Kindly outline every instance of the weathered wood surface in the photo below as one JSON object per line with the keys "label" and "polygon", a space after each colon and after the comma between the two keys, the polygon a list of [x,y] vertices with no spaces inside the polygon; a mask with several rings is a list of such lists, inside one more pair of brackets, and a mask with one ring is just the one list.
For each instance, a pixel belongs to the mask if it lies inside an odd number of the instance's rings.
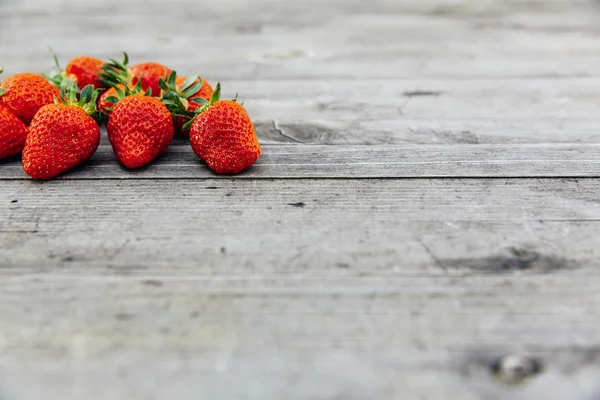
{"label": "weathered wood surface", "polygon": [[[33,399],[50,390],[55,398],[79,398],[91,391],[96,399],[159,398],[192,394],[205,398],[275,398],[281,395],[293,399],[448,398],[539,398],[560,399],[578,379],[593,386],[571,388],[568,393],[597,395],[596,367],[598,251],[595,238],[600,212],[595,201],[599,186],[595,180],[452,180],[256,181],[212,180],[133,182],[128,183],[61,181],[39,184],[3,181],[0,238],[2,340],[2,385],[6,398]],[[524,351],[542,359],[543,375],[519,390],[502,384],[489,374],[489,365],[503,353]],[[460,212],[469,203],[469,213]]]}
{"label": "weathered wood surface", "polygon": [[316,78],[340,79],[381,78],[462,78],[466,86],[472,78],[538,78],[595,77],[599,76],[598,5],[592,0],[477,1],[465,0],[442,1],[378,0],[370,2],[359,0],[309,0],[297,3],[268,0],[227,0],[216,2],[188,0],[174,0],[169,3],[109,0],[94,4],[72,0],[2,0],[2,45],[0,59],[11,60],[9,70],[37,69],[52,65],[45,46],[52,45],[67,57],[78,55],[85,49],[104,57],[114,56],[122,49],[128,49],[133,59],[151,59],[171,64],[187,73],[198,70],[209,79],[233,80],[278,79],[298,78],[307,81]]}
{"label": "weathered wood surface", "polygon": [[186,74],[199,73],[210,81],[222,80],[226,97],[239,91],[260,131],[273,133],[279,141],[293,141],[290,136],[311,144],[498,143],[599,142],[597,109],[600,51],[598,15],[600,7],[595,0],[494,1],[490,0],[420,1],[309,0],[295,5],[288,2],[228,0],[218,2],[179,0],[168,3],[110,0],[95,5],[73,0],[2,0],[0,12],[0,61],[6,66],[6,74],[23,70],[44,71],[53,67],[46,46],[52,46],[65,62],[84,50],[102,57],[120,57],[120,50],[128,50],[133,61],[159,60]]}
{"label": "weathered wood surface", "polygon": [[0,273],[17,276],[35,272],[55,274],[125,274],[196,275],[234,276],[239,273],[273,274],[308,273],[317,277],[338,272],[346,267],[364,274],[410,275],[487,273],[487,264],[494,264],[488,269],[502,269],[504,252],[512,248],[542,246],[536,251],[575,261],[555,262],[549,259],[539,259],[538,272],[566,269],[597,260],[595,231],[600,217],[596,194],[600,188],[596,180],[394,180],[224,180],[97,181],[57,181],[40,184],[27,181],[2,181],[0,237],[4,245],[0,252]]}
{"label": "weathered wood surface", "polygon": [[[241,174],[230,177],[235,179],[336,178],[404,178],[477,177],[497,178],[508,177],[600,177],[600,145],[560,144],[544,144],[540,145],[409,145],[367,146],[271,145],[263,146],[263,154],[254,166]],[[101,145],[94,156],[83,166],[63,175],[58,179],[165,179],[222,178],[211,171],[193,152],[189,144],[172,145],[166,154],[148,167],[132,171],[121,167],[116,160],[111,145]],[[23,170],[19,159],[0,162],[0,180],[29,179]]]}
{"label": "weathered wood surface", "polygon": [[[113,58],[126,49],[134,61],[155,60],[223,84],[225,97],[238,91],[255,123],[265,153],[255,167],[239,177],[217,177],[195,158],[183,139],[176,142],[165,156],[146,169],[130,173],[117,166],[106,140],[89,164],[48,183],[27,180],[16,160],[0,162],[0,400],[129,400],[146,399],[293,400],[450,399],[481,400],[596,400],[600,395],[598,272],[599,180],[600,4],[593,0],[474,1],[466,0],[310,0],[299,2],[266,0],[150,1],[0,0],[0,61],[8,74],[22,70],[43,71],[52,67],[46,46],[52,46],[64,61],[82,53]],[[498,358],[509,353],[523,356],[518,365],[534,376],[510,386],[508,362],[497,366]],[[527,359],[540,365],[528,369]]]}

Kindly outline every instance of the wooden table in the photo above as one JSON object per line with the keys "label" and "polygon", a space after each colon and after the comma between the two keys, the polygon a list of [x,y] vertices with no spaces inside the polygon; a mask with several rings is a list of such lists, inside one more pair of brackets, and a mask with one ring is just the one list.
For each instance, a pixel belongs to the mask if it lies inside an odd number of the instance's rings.
{"label": "wooden table", "polygon": [[252,169],[236,177],[216,177],[194,155],[185,140],[176,140],[167,155],[143,170],[129,172],[117,165],[106,138],[90,163],[49,183],[31,181],[22,171],[18,160],[0,163],[0,399],[5,400],[75,400],[200,399],[217,400],[558,399],[592,400],[600,398],[599,247],[600,211],[600,4],[591,0],[452,0],[154,1],[0,0],[0,60],[8,75],[25,70],[43,72],[53,67],[46,46],[51,45],[64,62],[81,53],[116,58],[127,49],[133,62],[157,60],[185,74],[199,73],[213,84],[221,80],[226,98],[238,91],[257,127],[264,154]]}

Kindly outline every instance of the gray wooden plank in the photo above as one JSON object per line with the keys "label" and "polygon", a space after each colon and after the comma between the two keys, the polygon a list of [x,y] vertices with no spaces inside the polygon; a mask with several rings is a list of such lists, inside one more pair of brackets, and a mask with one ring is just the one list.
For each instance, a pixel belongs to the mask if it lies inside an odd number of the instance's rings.
{"label": "gray wooden plank", "polygon": [[[595,322],[598,254],[594,238],[599,218],[596,180],[498,180],[445,180],[219,181],[102,181],[4,182],[0,203],[0,321],[0,387],[5,398],[19,400],[48,399],[80,399],[85,392],[100,400],[202,396],[221,399],[322,398],[365,399],[369,398],[494,399],[565,398],[565,394],[592,399],[597,393],[598,326]],[[536,356],[544,366],[541,373],[518,387],[504,384],[491,375],[491,366],[499,356],[511,353]]]}
{"label": "gray wooden plank", "polygon": [[597,78],[583,79],[520,79],[484,80],[472,79],[467,83],[455,80],[414,79],[400,80],[316,80],[308,86],[305,81],[233,81],[224,83],[229,91],[238,91],[263,138],[271,143],[278,142],[316,144],[392,144],[519,143],[598,142],[596,103],[600,87]]}
{"label": "gray wooden plank", "polygon": [[[70,0],[0,0],[0,58],[10,72],[50,68],[45,45],[53,45],[65,60],[84,51],[107,58],[126,48],[135,60],[153,59],[225,84],[227,97],[239,90],[256,124],[266,152],[258,165],[241,178],[216,180],[181,141],[150,168],[133,173],[118,168],[106,144],[88,165],[48,184],[28,180],[15,160],[0,165],[0,400],[209,398],[350,400],[367,399],[598,399],[598,370],[597,277],[598,183],[595,179],[503,179],[507,177],[598,177],[598,139],[596,114],[598,49],[597,3],[591,0],[475,1],[410,0],[277,2],[272,0],[174,1],[170,3],[107,0],[100,4]],[[539,358],[543,371],[519,386],[508,386],[492,376],[491,364],[507,352]],[[499,179],[286,180],[269,178],[480,177]],[[298,144],[342,144],[346,146],[302,146]]]}
{"label": "gray wooden plank", "polygon": [[[123,49],[129,50],[134,59],[154,59],[188,71],[197,70],[210,79],[357,78],[442,77],[468,79],[476,77],[539,77],[598,76],[597,6],[593,0],[563,1],[510,2],[457,0],[450,3],[440,0],[419,2],[407,1],[377,1],[367,4],[359,0],[335,1],[311,0],[300,5],[287,2],[230,0],[221,2],[176,0],[167,9],[159,2],[106,0],[100,5],[72,0],[12,0],[1,4],[0,59],[9,60],[8,71],[48,68],[51,64],[45,47],[52,44],[66,59],[87,50],[105,58]],[[199,24],[203,29],[203,35],[196,30]],[[177,33],[171,33],[176,20]]]}
{"label": "gray wooden plank", "polygon": [[[271,179],[276,178],[400,178],[501,177],[600,177],[600,144],[583,144],[531,145],[406,145],[374,146],[264,145],[261,156],[255,165],[241,174],[229,178]],[[102,145],[89,162],[63,175],[57,179],[189,179],[224,178],[215,174],[194,154],[189,145],[183,143],[170,147],[166,155],[143,169],[129,170],[119,166],[109,145]],[[24,172],[18,158],[0,163],[0,180],[30,179]]]}
{"label": "gray wooden plank", "polygon": [[132,274],[172,276],[254,275],[258,278],[274,274],[307,274],[318,277],[347,273],[352,276],[377,275],[469,275],[510,274],[515,270],[533,274],[567,271],[595,276],[593,266],[599,256],[595,236],[600,215],[597,180],[558,179],[432,180],[223,180],[201,180],[55,181],[44,183],[25,181],[3,181],[0,196],[0,269],[1,275],[42,274],[123,275]]}
{"label": "gray wooden plank", "polygon": [[[455,399],[592,399],[599,394],[598,371],[597,281],[586,278],[550,277],[532,277],[480,279],[388,278],[375,281],[362,279],[274,279],[194,280],[189,278],[160,280],[120,279],[1,279],[0,288],[3,300],[0,304],[2,351],[0,358],[0,380],[6,398],[16,400],[90,398],[100,400],[183,398],[256,399]],[[541,373],[517,386],[505,385],[490,374],[491,366],[499,356],[511,353],[536,357],[542,365]]]}

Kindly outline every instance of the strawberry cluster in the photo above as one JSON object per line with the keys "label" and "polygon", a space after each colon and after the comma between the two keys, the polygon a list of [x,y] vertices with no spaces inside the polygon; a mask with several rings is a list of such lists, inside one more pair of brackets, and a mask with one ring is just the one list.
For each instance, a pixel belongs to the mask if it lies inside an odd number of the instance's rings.
{"label": "strawberry cluster", "polygon": [[220,100],[220,83],[213,89],[209,83],[197,76],[178,76],[176,71],[158,63],[148,62],[130,66],[125,52],[122,61],[110,60],[106,62],[92,57],[76,57],[62,70],[55,55],[55,71],[49,74],[20,73],[6,78],[0,85],[0,159],[22,154],[22,164],[26,173],[35,179],[51,179],[87,161],[98,148],[101,134],[100,126],[105,123],[111,145],[117,160],[126,168],[138,168],[146,165],[166,152],[175,134],[188,136],[193,151],[217,174],[236,174],[254,164],[261,152],[253,124],[243,106],[235,100]]}

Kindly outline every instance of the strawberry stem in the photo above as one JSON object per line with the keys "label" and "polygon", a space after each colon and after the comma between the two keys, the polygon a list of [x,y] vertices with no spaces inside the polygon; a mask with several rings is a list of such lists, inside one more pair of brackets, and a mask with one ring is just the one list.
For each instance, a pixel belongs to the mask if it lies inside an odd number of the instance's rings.
{"label": "strawberry stem", "polygon": [[60,66],[59,60],[57,56],[51,47],[48,48],[51,53],[53,58],[54,64],[54,69],[51,73],[47,74],[42,74],[46,80],[50,82],[54,86],[61,89],[70,85],[74,81],[68,77],[65,72]]}

